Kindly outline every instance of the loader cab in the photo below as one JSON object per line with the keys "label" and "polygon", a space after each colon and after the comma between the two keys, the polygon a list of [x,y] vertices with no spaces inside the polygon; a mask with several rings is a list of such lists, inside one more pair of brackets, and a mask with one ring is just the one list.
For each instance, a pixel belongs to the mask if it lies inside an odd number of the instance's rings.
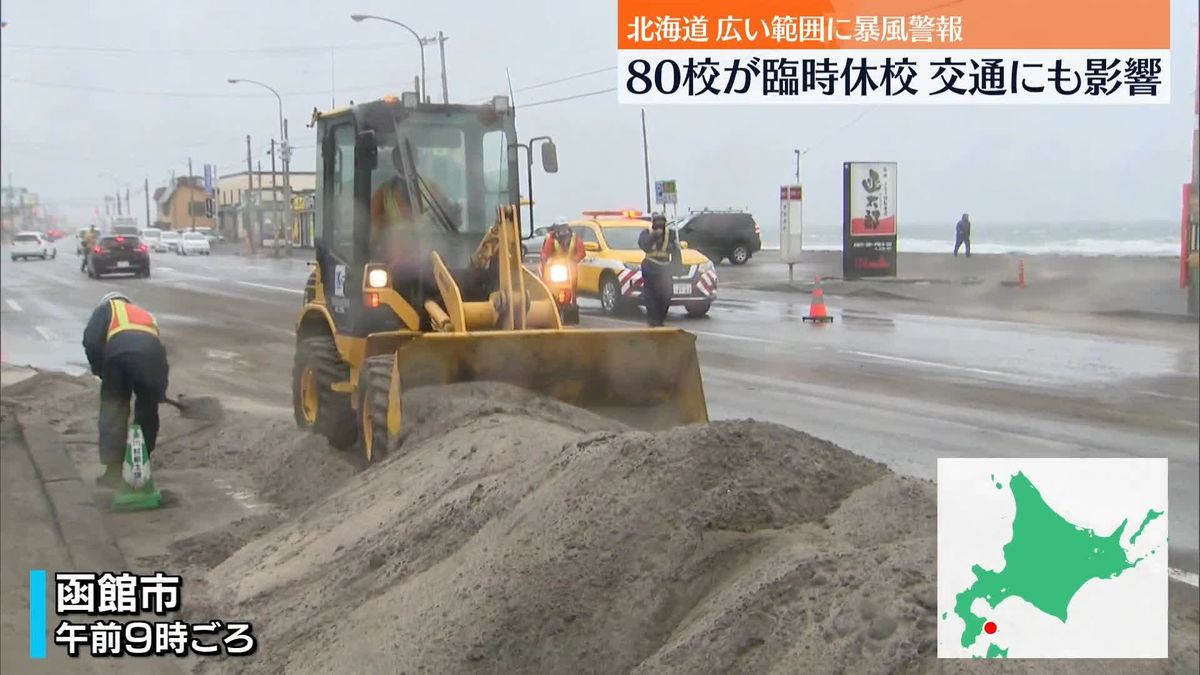
{"label": "loader cab", "polygon": [[453,272],[469,268],[471,255],[494,222],[498,206],[517,204],[519,192],[518,156],[508,149],[516,141],[514,113],[503,96],[485,105],[420,104],[415,95],[407,94],[401,99],[391,97],[316,116],[318,144],[316,207],[318,250],[327,304],[341,331],[362,335],[381,328],[377,321],[368,326],[354,318],[361,313],[364,266],[374,262],[390,266],[398,289],[420,313],[421,296],[433,291],[431,253],[436,251]]}

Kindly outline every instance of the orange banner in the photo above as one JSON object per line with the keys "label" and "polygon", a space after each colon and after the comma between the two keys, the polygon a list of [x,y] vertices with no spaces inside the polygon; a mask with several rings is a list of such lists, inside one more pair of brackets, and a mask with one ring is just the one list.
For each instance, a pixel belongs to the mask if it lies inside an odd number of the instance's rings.
{"label": "orange banner", "polygon": [[753,50],[776,49],[873,49],[906,50],[922,49],[1161,50],[1170,49],[1170,0],[912,0],[618,0],[618,49],[693,50],[724,49]]}

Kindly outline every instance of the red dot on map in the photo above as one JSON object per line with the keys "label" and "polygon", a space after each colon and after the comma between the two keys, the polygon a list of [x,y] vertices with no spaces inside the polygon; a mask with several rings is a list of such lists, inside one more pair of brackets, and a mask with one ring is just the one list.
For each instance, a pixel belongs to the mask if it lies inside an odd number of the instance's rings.
{"label": "red dot on map", "polygon": [[995,622],[987,621],[984,626],[984,631],[988,634],[993,634],[997,631],[997,626]]}

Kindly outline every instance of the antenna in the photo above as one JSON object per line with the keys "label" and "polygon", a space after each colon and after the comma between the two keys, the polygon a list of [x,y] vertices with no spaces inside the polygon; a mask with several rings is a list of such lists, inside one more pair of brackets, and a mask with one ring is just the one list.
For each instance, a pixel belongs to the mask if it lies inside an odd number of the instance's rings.
{"label": "antenna", "polygon": [[514,92],[511,79],[511,75],[509,70],[506,66],[506,77],[508,88],[510,101],[513,108],[515,111],[516,105]]}

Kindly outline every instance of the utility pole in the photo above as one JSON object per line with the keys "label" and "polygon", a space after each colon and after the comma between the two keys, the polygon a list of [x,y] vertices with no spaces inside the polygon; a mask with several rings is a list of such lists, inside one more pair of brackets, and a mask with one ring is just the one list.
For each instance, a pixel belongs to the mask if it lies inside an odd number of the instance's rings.
{"label": "utility pole", "polygon": [[144,179],[145,205],[147,228],[153,227],[153,222],[151,218],[150,201],[150,193],[148,179],[148,177]]}
{"label": "utility pole", "polygon": [[443,104],[448,103],[448,89],[446,69],[445,50],[445,44],[446,38],[441,30],[439,30],[437,39],[439,44],[439,49],[440,55]]}
{"label": "utility pole", "polygon": [[646,212],[648,213],[652,211],[651,198],[651,189],[648,159],[648,147],[644,107],[641,111],[641,118],[643,142],[644,169],[646,197]]}
{"label": "utility pole", "polygon": [[288,238],[289,244],[288,250],[290,255],[291,248],[290,243],[291,243],[293,219],[292,204],[292,187],[290,181],[290,164],[291,148],[288,133],[288,121],[285,117],[284,122],[284,135],[282,147],[282,155],[284,178],[284,211],[286,215],[285,221],[281,223],[281,228],[286,230],[285,234]]}
{"label": "utility pole", "polygon": [[247,236],[251,253],[253,253],[253,239],[251,225],[250,208],[253,185],[253,171],[251,141],[251,135],[246,135],[247,183],[245,197],[242,201],[242,217]]}
{"label": "utility pole", "polygon": [[188,192],[188,211],[191,216],[191,229],[194,233],[195,227],[195,211],[191,192],[193,171],[191,158],[189,156],[188,161],[188,176],[186,180],[189,189]]}
{"label": "utility pole", "polygon": [[126,209],[126,214],[132,218],[132,212],[130,202],[130,189],[128,185],[126,187],[125,201]]}
{"label": "utility pole", "polygon": [[275,227],[276,225],[276,231],[272,233],[274,247],[277,249],[277,245],[274,241],[276,233],[278,229],[281,216],[279,208],[276,163],[276,142],[271,138],[269,154],[271,155],[272,193],[272,201],[276,218]]}
{"label": "utility pole", "polygon": [[261,208],[262,194],[262,164],[261,159],[256,162],[257,166],[258,182],[258,198],[259,204],[256,210],[256,216],[257,244],[261,245],[262,241],[262,212]]}

